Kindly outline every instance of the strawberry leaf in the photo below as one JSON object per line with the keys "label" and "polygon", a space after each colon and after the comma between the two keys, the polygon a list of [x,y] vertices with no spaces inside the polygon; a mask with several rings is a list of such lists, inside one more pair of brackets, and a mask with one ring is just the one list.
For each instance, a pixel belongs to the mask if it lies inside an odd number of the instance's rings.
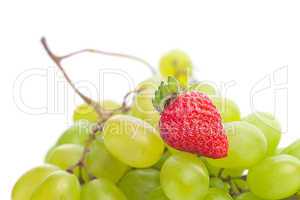
{"label": "strawberry leaf", "polygon": [[168,80],[165,82],[163,81],[155,92],[155,96],[152,101],[153,103],[153,105],[157,111],[162,112],[165,106],[169,103],[171,99],[176,98],[176,97],[180,91],[180,85],[177,79],[173,77],[168,77]]}

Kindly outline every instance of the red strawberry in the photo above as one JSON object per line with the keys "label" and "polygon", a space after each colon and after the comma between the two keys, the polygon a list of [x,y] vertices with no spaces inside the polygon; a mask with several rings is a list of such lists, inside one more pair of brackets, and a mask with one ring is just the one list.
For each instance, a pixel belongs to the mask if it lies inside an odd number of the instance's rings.
{"label": "red strawberry", "polygon": [[228,150],[228,141],[221,120],[221,116],[207,95],[195,91],[187,92],[180,92],[178,86],[177,80],[173,78],[168,78],[168,84],[162,83],[155,95],[153,102],[154,106],[161,112],[160,122],[159,126],[161,135],[164,141],[170,146],[176,149],[212,158],[221,158],[227,156]]}

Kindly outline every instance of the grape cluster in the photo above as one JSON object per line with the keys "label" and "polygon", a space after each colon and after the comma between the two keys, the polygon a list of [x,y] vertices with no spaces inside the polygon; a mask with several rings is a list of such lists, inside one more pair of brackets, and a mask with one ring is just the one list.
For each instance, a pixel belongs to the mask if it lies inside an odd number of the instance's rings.
{"label": "grape cluster", "polygon": [[[230,99],[219,96],[217,90],[209,84],[200,82],[189,84],[192,67],[189,57],[183,52],[175,50],[162,57],[160,64],[161,76],[156,76],[144,81],[137,86],[134,99],[130,106],[125,109],[119,109],[126,104],[120,105],[112,101],[106,101],[98,103],[104,112],[99,114],[92,105],[86,103],[75,109],[73,116],[74,124],[61,134],[54,146],[50,149],[45,158],[45,164],[34,168],[25,173],[16,183],[12,192],[12,200],[137,200],[262,200],[266,199],[272,200],[292,198],[297,199],[300,188],[300,141],[295,142],[283,149],[278,148],[281,136],[280,124],[270,113],[256,112],[242,118],[239,108],[235,102]],[[202,156],[180,151],[164,143],[158,128],[160,113],[156,111],[152,103],[155,92],[162,80],[170,75],[178,78],[182,86],[208,95],[220,113],[229,144],[229,151],[226,157],[218,159],[207,158]]]}

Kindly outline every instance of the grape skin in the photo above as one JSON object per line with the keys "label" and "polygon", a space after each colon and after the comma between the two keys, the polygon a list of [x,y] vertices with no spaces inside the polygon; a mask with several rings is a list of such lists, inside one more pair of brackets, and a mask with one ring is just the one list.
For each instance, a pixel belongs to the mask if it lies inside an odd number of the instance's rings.
{"label": "grape skin", "polygon": [[289,145],[280,152],[282,154],[286,154],[291,155],[299,159],[300,159],[300,139],[297,140],[293,142],[293,143]]}
{"label": "grape skin", "polygon": [[249,170],[247,181],[250,189],[255,195],[261,198],[270,199],[274,199],[274,200],[286,198],[296,193],[300,188],[300,160],[292,156],[286,155],[276,155],[278,156],[269,157],[264,160],[260,163]]}
{"label": "grape skin", "polygon": [[271,114],[267,113],[260,112],[256,112],[249,115],[242,119],[242,120],[250,123],[261,129],[267,140],[268,146],[267,155],[273,155],[280,141],[281,137],[281,128],[279,123]]}
{"label": "grape skin", "polygon": [[[87,104],[81,104],[74,110],[73,117],[74,122],[78,121],[83,120],[90,122],[95,123],[102,120],[101,116],[95,111],[93,107]],[[113,101],[107,100],[104,101],[100,103],[100,105],[103,109],[107,111],[111,111],[117,109],[121,107],[121,105]]]}
{"label": "grape skin", "polygon": [[191,85],[190,88],[191,86],[193,91],[194,90],[205,94],[210,96],[214,96],[217,95],[217,91],[216,91],[215,87],[209,84],[204,82],[199,82],[201,83],[196,83]]}
{"label": "grape skin", "polygon": [[213,177],[211,178],[210,179],[210,187],[215,188],[217,188],[227,192],[229,192],[230,186],[229,184],[224,182],[221,178]]}
{"label": "grape skin", "polygon": [[189,81],[189,79],[192,73],[192,64],[191,60],[187,54],[182,51],[178,50],[173,50],[161,57],[160,62],[160,68],[159,66],[161,76],[165,78],[169,76],[173,76],[178,80],[181,85],[186,87]]}
{"label": "grape skin", "polygon": [[[226,179],[230,177],[232,178],[241,177],[244,171],[244,169],[240,169],[236,168],[232,169],[224,169],[210,165],[204,157],[201,158],[201,159],[205,164],[207,168],[210,175],[214,177],[216,177],[220,175],[221,178]],[[221,169],[222,171],[220,174]]]}
{"label": "grape skin", "polygon": [[158,170],[160,170],[164,163],[170,156],[171,155],[169,151],[167,150],[166,149],[161,158],[161,159],[152,167]]}
{"label": "grape skin", "polygon": [[115,115],[108,120],[105,124],[103,129],[103,133],[104,143],[107,149],[111,154],[124,163],[132,167],[139,168],[144,168],[149,167],[153,165],[160,160],[165,148],[162,140],[158,132],[150,125],[146,122],[134,117],[126,115]]}
{"label": "grape skin", "polygon": [[90,152],[88,154],[85,161],[86,161],[86,165],[88,172],[92,174],[98,178],[105,178],[113,182],[117,182],[125,173],[129,168],[130,167],[118,160],[109,153],[104,144],[103,139],[98,138],[98,139],[93,142],[91,146]]}
{"label": "grape skin", "polygon": [[233,100],[217,96],[210,96],[210,97],[217,109],[220,113],[222,118],[222,122],[226,123],[227,122],[240,121],[241,117],[240,109],[239,108],[235,102]]}
{"label": "grape skin", "polygon": [[12,200],[31,200],[31,197],[33,193],[40,184],[45,180],[47,176],[54,172],[59,170],[59,168],[55,166],[51,165],[41,165],[43,166],[36,167],[30,170],[20,177],[16,184],[15,185],[12,192]]}
{"label": "grape skin", "polygon": [[215,167],[223,168],[244,169],[250,168],[256,164],[264,158],[267,150],[267,144],[266,139],[264,135],[261,130],[250,124],[246,122],[240,122],[233,122],[225,124],[225,131],[228,137],[229,143],[229,149],[228,156],[224,158],[218,159],[214,159],[206,158],[209,164]]}
{"label": "grape skin", "polygon": [[142,82],[137,86],[137,90],[141,90],[135,96],[129,113],[133,116],[141,119],[149,123],[155,128],[158,126],[158,123],[160,116],[159,114],[154,107],[152,101],[153,96],[154,98],[155,91],[159,86],[161,80],[160,78],[155,76],[148,79]]}
{"label": "grape skin", "polygon": [[204,200],[233,200],[232,198],[228,193],[223,190],[216,188],[210,188],[208,191],[207,195],[205,196]]}
{"label": "grape skin", "polygon": [[144,89],[135,96],[134,101],[131,108],[130,113],[133,116],[141,119],[149,123],[150,124],[155,128],[157,128],[160,117],[160,115],[156,110],[153,105],[152,100],[153,99],[155,90],[153,89]]}
{"label": "grape skin", "polygon": [[110,181],[103,178],[99,179],[97,179],[90,182],[86,184],[82,187],[81,194],[81,200],[127,200],[126,196],[122,193],[122,192],[115,184]]}
{"label": "grape skin", "polygon": [[159,187],[157,188],[150,193],[147,199],[148,200],[169,200],[164,193],[161,187]]}
{"label": "grape skin", "polygon": [[92,128],[94,124],[83,120],[76,122],[61,135],[58,140],[56,144],[56,145],[69,144],[78,144],[84,146],[89,137],[90,133],[90,131]]}
{"label": "grape skin", "polygon": [[[73,144],[66,144],[58,146],[57,147],[51,150],[46,158],[45,162],[51,164],[55,165],[59,167],[63,170],[67,170],[70,167],[76,164],[80,159],[83,153],[84,149],[81,145]],[[79,172],[77,168],[76,170],[75,173],[78,177],[79,176]]]}
{"label": "grape skin", "polygon": [[169,199],[176,200],[183,200],[181,199],[190,200],[197,200],[201,199],[205,196],[208,191],[209,185],[209,177],[208,172],[204,164],[199,158],[190,156],[178,155],[172,155],[164,164],[161,170],[160,179],[162,188],[164,192]]}
{"label": "grape skin", "polygon": [[64,171],[56,171],[49,175],[36,189],[33,193],[31,199],[29,200],[63,200],[61,199],[68,200],[80,200],[80,185],[78,180],[76,176],[70,174]]}
{"label": "grape skin", "polygon": [[264,200],[256,196],[250,192],[245,192],[247,193],[244,193],[240,195],[235,199],[237,200]]}
{"label": "grape skin", "polygon": [[133,200],[143,200],[150,195],[150,193],[154,192],[154,190],[160,187],[160,174],[158,170],[152,169],[134,169],[136,170],[129,171],[120,181],[118,185],[127,197],[128,199]]}

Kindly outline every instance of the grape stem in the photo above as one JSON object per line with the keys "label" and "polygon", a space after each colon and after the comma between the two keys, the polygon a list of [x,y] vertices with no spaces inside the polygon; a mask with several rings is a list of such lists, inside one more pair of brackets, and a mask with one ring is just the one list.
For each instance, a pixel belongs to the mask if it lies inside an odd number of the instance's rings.
{"label": "grape stem", "polygon": [[[82,155],[78,162],[74,165],[70,166],[66,171],[74,175],[74,171],[78,166],[79,168],[80,173],[82,169],[86,169],[86,165],[85,163],[86,157],[90,151],[90,148],[93,142],[97,137],[97,133],[101,132],[103,128],[104,123],[113,115],[118,112],[125,113],[129,111],[131,107],[127,105],[127,103],[128,99],[131,94],[136,94],[142,91],[144,89],[140,88],[132,91],[130,91],[124,96],[123,101],[121,107],[106,113],[102,120],[97,123],[93,128],[91,132],[89,137],[86,142],[84,148]],[[89,173],[88,172],[89,179],[92,180],[96,178],[95,176]],[[82,184],[84,182],[81,176],[79,177]]]}
{"label": "grape stem", "polygon": [[79,54],[86,53],[102,54],[102,55],[118,57],[125,58],[139,62],[143,64],[148,67],[153,76],[157,73],[154,67],[146,61],[145,60],[138,57],[132,55],[119,53],[109,52],[104,51],[95,49],[84,49],[80,50],[73,52],[61,57],[63,59],[71,57]]}
{"label": "grape stem", "polygon": [[221,168],[219,171],[217,176],[218,178],[222,178],[222,175],[224,171],[224,168]]}
{"label": "grape stem", "polygon": [[95,110],[99,116],[102,116],[103,112],[104,113],[100,105],[93,100],[82,93],[77,89],[75,85],[66,72],[62,66],[62,61],[71,56],[64,57],[66,56],[58,56],[53,53],[50,49],[47,42],[46,38],[42,37],[41,40],[41,42],[45,50],[49,56],[58,67],[67,81],[73,89],[87,104],[92,106]]}
{"label": "grape stem", "polygon": [[87,155],[90,151],[90,147],[95,139],[96,139],[97,135],[98,132],[102,131],[103,125],[103,123],[97,123],[93,128],[90,135],[85,144],[83,152],[80,159],[79,160],[75,165],[70,166],[67,170],[67,172],[72,173],[74,173],[74,170],[78,167],[80,168],[80,172],[82,168],[86,167],[85,164],[85,160]]}
{"label": "grape stem", "polygon": [[247,176],[245,175],[238,177],[233,177],[229,176],[225,178],[223,177],[222,176],[225,169],[223,168],[221,168],[216,176],[213,176],[219,178],[223,181],[229,184],[230,186],[230,194],[233,196],[237,196],[241,194],[243,192],[247,192],[245,191],[238,186],[234,181],[235,179],[239,179],[246,180],[247,178]]}
{"label": "grape stem", "polygon": [[[137,61],[142,63],[148,67],[154,76],[156,74],[155,70],[149,63],[138,57],[126,54],[107,52],[94,49],[85,49],[77,51],[67,54],[63,56],[59,56],[55,54],[51,51],[47,42],[46,38],[42,37],[41,42],[45,50],[49,56],[58,67],[67,81],[73,89],[84,101],[84,102],[93,107],[98,115],[102,120],[97,123],[93,128],[85,144],[84,149],[82,155],[77,163],[69,167],[66,171],[73,174],[75,169],[78,168],[80,173],[79,178],[81,183],[85,182],[82,177],[81,170],[86,169],[87,170],[85,161],[87,156],[90,151],[91,146],[93,142],[97,137],[97,133],[101,132],[103,128],[104,123],[113,115],[117,113],[125,113],[129,111],[130,107],[127,102],[129,97],[133,94],[137,94],[143,90],[143,88],[135,89],[137,90],[130,91],[124,96],[122,104],[119,108],[112,110],[108,111],[103,108],[100,104],[90,98],[86,96],[78,90],[73,82],[64,69],[62,65],[62,60],[67,59],[79,54],[86,53],[93,53],[111,56],[121,57]],[[95,179],[95,176],[87,172],[90,179]]]}
{"label": "grape stem", "polygon": [[99,50],[95,49],[84,49],[72,52],[68,54],[61,56],[59,56],[55,54],[50,50],[49,46],[45,37],[41,37],[41,42],[45,50],[49,56],[58,67],[61,71],[63,75],[72,88],[84,101],[84,102],[93,107],[98,115],[102,117],[105,115],[110,116],[116,112],[127,112],[129,109],[127,105],[126,106],[127,99],[130,94],[140,92],[138,91],[132,91],[127,93],[124,98],[122,106],[118,109],[117,109],[112,112],[108,112],[104,109],[95,101],[85,95],[79,91],[64,69],[62,65],[62,61],[64,60],[83,53],[91,53],[100,54],[108,56],[112,56],[130,59],[141,63],[148,67],[152,74],[153,75],[157,74],[155,68],[146,61],[138,57],[132,55],[119,53],[109,52]]}
{"label": "grape stem", "polygon": [[228,182],[230,185],[230,194],[233,196],[239,196],[237,195],[241,194],[242,191],[241,190],[234,182],[230,177]]}

